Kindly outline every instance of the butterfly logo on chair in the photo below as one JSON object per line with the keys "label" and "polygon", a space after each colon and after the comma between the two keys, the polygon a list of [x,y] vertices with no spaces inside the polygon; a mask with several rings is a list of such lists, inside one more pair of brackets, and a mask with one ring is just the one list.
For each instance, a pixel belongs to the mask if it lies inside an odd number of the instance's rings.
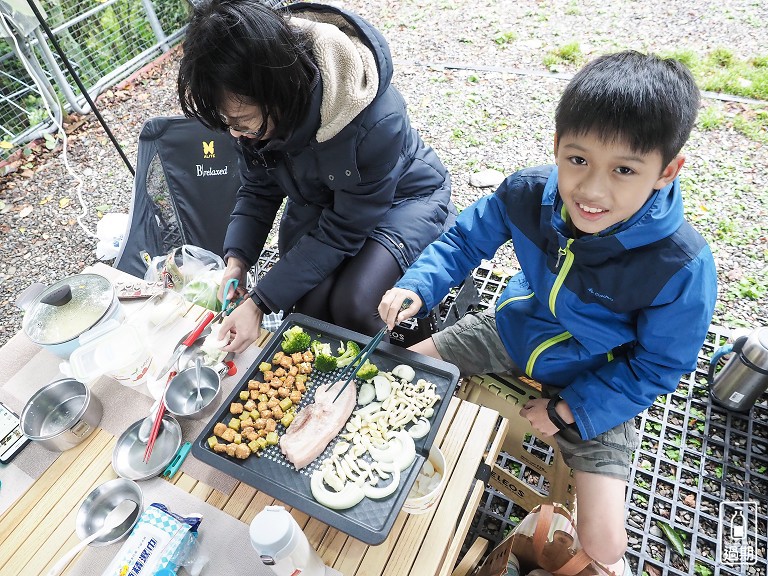
{"label": "butterfly logo on chair", "polygon": [[202,141],[203,153],[203,157],[207,159],[215,158],[214,141],[212,140],[209,142]]}

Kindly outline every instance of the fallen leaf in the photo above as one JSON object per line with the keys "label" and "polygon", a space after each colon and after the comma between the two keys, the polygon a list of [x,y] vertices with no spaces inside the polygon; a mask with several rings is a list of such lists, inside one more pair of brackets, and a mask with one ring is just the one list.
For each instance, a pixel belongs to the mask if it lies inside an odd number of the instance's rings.
{"label": "fallen leaf", "polygon": [[31,178],[34,174],[34,172],[32,170],[26,169],[21,172],[21,176],[25,178]]}
{"label": "fallen leaf", "polygon": [[48,195],[50,196],[46,196],[40,200],[39,204],[42,205],[46,204],[50,201],[52,200],[52,196]]}
{"label": "fallen leaf", "polygon": [[62,198],[59,200],[59,204],[60,208],[65,208],[70,204],[71,200],[70,198]]}
{"label": "fallen leaf", "polygon": [[0,148],[8,150],[12,148],[13,148],[14,145],[10,142],[5,140],[1,141],[0,142]]}
{"label": "fallen leaf", "polygon": [[646,563],[645,562],[644,571],[646,572],[651,576],[661,576],[661,571],[656,567],[650,564]]}
{"label": "fallen leaf", "polygon": [[696,501],[696,497],[692,494],[687,494],[683,500],[684,504],[685,504],[690,507],[695,507]]}
{"label": "fallen leaf", "polygon": [[31,206],[26,206],[18,213],[18,218],[23,218],[27,216],[33,211],[33,207]]}

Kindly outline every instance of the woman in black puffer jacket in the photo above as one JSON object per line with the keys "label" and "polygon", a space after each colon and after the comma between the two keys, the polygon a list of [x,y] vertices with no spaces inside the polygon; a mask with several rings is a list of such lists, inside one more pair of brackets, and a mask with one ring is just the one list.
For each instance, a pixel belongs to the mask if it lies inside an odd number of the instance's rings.
{"label": "woman in black puffer jacket", "polygon": [[222,322],[222,336],[229,332],[232,339],[227,349],[238,353],[259,337],[262,315],[271,311],[296,311],[370,335],[385,324],[377,316],[377,305],[386,290],[455,217],[448,173],[432,149],[426,146],[410,124],[404,100],[391,83],[392,64],[388,46],[381,34],[362,18],[338,8],[319,4],[293,4],[280,13],[252,0],[205,0],[197,4],[187,32],[177,85],[183,111],[215,129],[227,130],[238,139],[242,182],[225,240],[226,280],[236,278],[244,285],[246,271],[257,261],[283,200],[287,198],[279,230],[280,260],[250,292],[250,297]]}

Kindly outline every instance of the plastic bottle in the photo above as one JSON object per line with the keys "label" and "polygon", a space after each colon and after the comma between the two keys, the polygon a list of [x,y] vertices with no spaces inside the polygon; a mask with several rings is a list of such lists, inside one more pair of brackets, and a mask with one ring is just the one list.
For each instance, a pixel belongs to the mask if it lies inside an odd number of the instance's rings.
{"label": "plastic bottle", "polygon": [[278,576],[325,576],[325,566],[322,560],[315,550],[311,547],[305,535],[293,517],[281,506],[267,506],[254,518],[250,525],[249,534],[252,545],[259,555],[262,562],[267,566]]}

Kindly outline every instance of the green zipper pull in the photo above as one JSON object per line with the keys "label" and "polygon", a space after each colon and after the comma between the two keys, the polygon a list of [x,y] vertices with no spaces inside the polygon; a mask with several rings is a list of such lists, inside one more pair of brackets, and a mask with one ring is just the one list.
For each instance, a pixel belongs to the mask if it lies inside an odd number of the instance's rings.
{"label": "green zipper pull", "polygon": [[566,255],[567,253],[567,249],[561,246],[558,250],[558,255],[556,263],[556,269],[558,269],[559,268],[562,257]]}

